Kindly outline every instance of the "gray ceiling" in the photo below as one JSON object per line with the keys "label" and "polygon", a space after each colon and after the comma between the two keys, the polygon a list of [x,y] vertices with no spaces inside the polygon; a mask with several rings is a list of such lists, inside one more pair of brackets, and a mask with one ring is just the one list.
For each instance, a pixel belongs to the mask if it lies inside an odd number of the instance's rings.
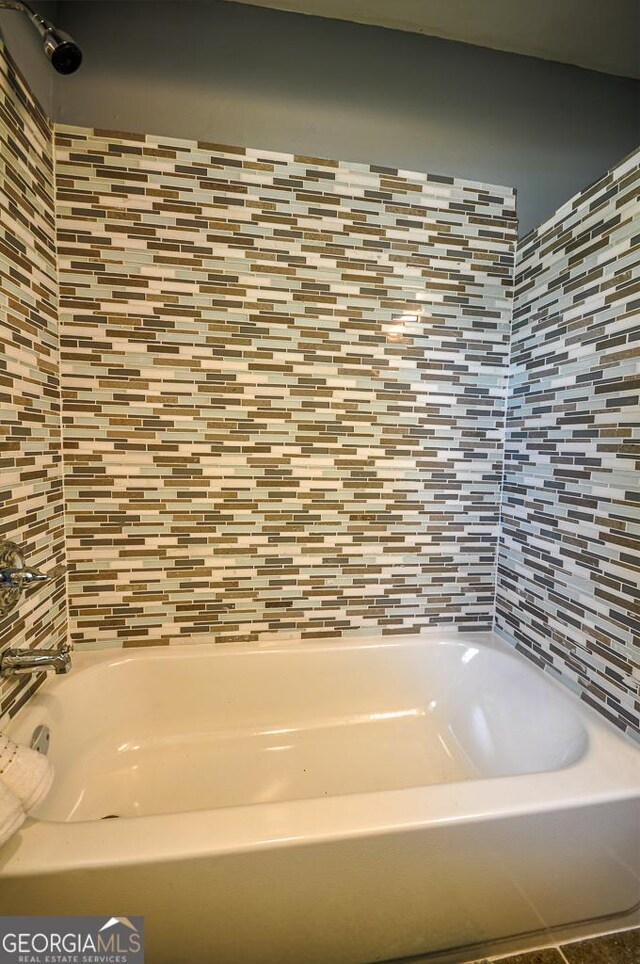
{"label": "gray ceiling", "polygon": [[547,59],[622,76],[640,78],[640,0],[228,0],[235,2],[404,30]]}

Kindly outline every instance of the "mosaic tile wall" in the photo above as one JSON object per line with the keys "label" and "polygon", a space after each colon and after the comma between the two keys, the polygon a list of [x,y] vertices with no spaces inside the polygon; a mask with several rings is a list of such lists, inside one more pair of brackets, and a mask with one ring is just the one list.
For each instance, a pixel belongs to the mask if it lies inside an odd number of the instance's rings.
{"label": "mosaic tile wall", "polygon": [[309,635],[417,631],[437,624],[484,630],[492,625],[503,423],[515,236],[513,190],[391,169],[186,141],[65,127],[56,129],[59,252],[71,637],[86,645],[141,645],[182,641],[255,639],[276,632]]}
{"label": "mosaic tile wall", "polygon": [[[0,539],[19,543],[26,549],[29,562],[46,570],[64,562],[62,469],[61,464],[59,361],[56,279],[52,135],[46,120],[0,40],[0,394],[2,413],[0,425]],[[0,651],[10,646],[46,646],[60,644],[66,637],[65,587],[63,577],[50,584],[27,591],[18,609],[0,620]],[[0,714],[18,707],[41,678],[0,681]]]}
{"label": "mosaic tile wall", "polygon": [[519,244],[518,251],[497,603],[497,627],[538,664],[568,680],[587,702],[630,735],[640,736],[640,555],[639,526],[640,484],[640,150],[568,203]]}
{"label": "mosaic tile wall", "polygon": [[[265,638],[272,634],[410,633],[438,625],[484,630],[492,625],[515,226],[513,191],[450,178],[216,145],[71,128],[58,128],[56,142],[62,362],[59,357],[52,142],[49,124],[0,44],[0,268],[2,427],[0,535],[23,544],[31,562],[46,569],[64,561],[60,378],[63,390],[72,639],[88,647]],[[640,151],[572,200],[519,245],[495,627],[536,663],[565,679],[614,724],[640,735],[638,488],[640,452]],[[0,645],[54,645],[66,639],[65,584],[60,580],[27,594],[19,610],[0,623]],[[1,711],[14,711],[42,679],[0,683]]]}

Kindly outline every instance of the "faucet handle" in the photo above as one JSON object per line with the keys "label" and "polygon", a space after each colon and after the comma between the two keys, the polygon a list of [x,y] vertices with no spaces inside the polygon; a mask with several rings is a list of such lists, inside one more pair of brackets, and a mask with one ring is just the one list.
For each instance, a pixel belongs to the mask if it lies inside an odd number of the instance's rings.
{"label": "faucet handle", "polygon": [[10,587],[15,587],[24,588],[36,581],[48,581],[52,578],[51,575],[43,573],[38,570],[25,567],[23,568],[0,568],[0,582]]}
{"label": "faucet handle", "polygon": [[67,571],[67,567],[61,564],[55,567],[50,572],[44,573],[37,569],[25,567],[23,568],[0,568],[0,583],[4,582],[11,586],[17,586],[21,588],[26,588],[34,582],[43,582],[52,581]]}
{"label": "faucet handle", "polygon": [[41,582],[53,580],[65,572],[67,567],[61,563],[48,573],[44,573],[37,569],[28,567],[23,553],[19,546],[10,542],[2,542],[0,546],[0,585],[23,588],[34,582]]}
{"label": "faucet handle", "polygon": [[0,614],[4,614],[10,611],[17,603],[22,591],[35,583],[46,582],[53,580],[66,571],[66,566],[58,565],[48,573],[44,573],[38,570],[27,566],[23,553],[19,546],[10,542],[1,542],[0,547]]}

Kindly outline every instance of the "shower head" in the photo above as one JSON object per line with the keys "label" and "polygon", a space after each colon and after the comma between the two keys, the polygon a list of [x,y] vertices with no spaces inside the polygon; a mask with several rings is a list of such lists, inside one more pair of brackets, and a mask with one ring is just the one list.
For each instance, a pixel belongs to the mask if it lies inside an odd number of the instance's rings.
{"label": "shower head", "polygon": [[41,36],[44,52],[57,72],[63,74],[70,74],[76,72],[82,61],[82,52],[71,36],[59,29],[33,10],[21,0],[0,0],[0,9],[8,9],[20,11],[26,14]]}
{"label": "shower head", "polygon": [[77,70],[82,61],[82,52],[70,35],[50,25],[43,35],[44,52],[57,72],[65,75],[73,73]]}

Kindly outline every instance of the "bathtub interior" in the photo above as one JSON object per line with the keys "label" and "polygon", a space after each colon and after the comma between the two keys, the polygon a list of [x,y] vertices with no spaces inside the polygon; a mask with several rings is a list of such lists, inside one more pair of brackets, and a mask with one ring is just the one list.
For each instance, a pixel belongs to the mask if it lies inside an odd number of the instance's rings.
{"label": "bathtub interior", "polygon": [[583,756],[589,740],[585,726],[568,699],[520,658],[476,642],[410,640],[399,643],[308,645],[277,647],[183,647],[174,652],[158,649],[115,655],[91,654],[72,676],[45,685],[13,729],[14,738],[27,740],[36,724],[43,722],[51,728],[51,758],[57,773],[52,792],[36,814],[42,820],[80,821],[228,807],[387,790],[542,772],[571,766]]}

